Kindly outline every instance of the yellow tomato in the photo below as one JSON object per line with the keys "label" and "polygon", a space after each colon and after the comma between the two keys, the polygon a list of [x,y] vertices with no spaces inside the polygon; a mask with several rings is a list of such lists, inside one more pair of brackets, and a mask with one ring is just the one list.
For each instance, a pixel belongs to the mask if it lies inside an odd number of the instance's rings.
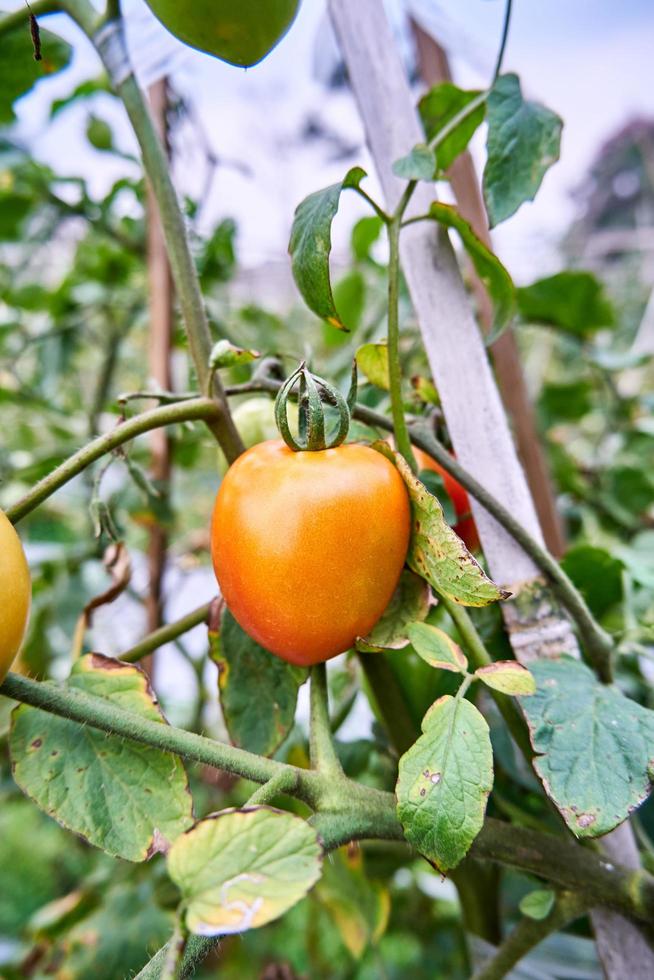
{"label": "yellow tomato", "polygon": [[0,510],[0,682],[4,679],[23,639],[27,623],[31,598],[31,583],[29,570],[21,542],[16,532],[4,513]]}

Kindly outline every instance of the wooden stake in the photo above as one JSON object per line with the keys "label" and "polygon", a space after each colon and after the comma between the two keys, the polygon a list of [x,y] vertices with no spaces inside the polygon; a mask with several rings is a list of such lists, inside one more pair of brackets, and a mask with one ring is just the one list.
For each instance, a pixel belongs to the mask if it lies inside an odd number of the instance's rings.
{"label": "wooden stake", "polygon": [[[173,326],[173,283],[156,201],[148,186],[147,205],[147,251],[150,327],[148,338],[148,361],[150,378],[165,390],[172,390],[171,357]],[[149,530],[148,561],[148,593],[146,598],[147,632],[155,631],[162,623],[162,584],[165,571],[168,537],[166,529],[156,522]],[[170,442],[168,432],[164,427],[151,432],[151,478],[165,496],[167,492],[171,473]],[[166,147],[168,143],[167,136],[168,86],[165,77],[153,84],[148,91],[151,110],[156,125]],[[154,654],[143,664],[152,674]]]}
{"label": "wooden stake", "polygon": [[[561,557],[566,550],[561,520],[557,510],[550,476],[536,426],[534,411],[527,391],[517,342],[514,334],[508,330],[496,341],[491,350],[498,385],[505,408],[510,418],[519,456],[522,463],[548,550],[556,557]],[[471,153],[466,151],[455,160],[448,174],[459,211],[470,224],[479,238],[491,249],[492,244],[484,205]],[[421,77],[429,87],[452,79],[447,52],[418,23],[412,21]],[[487,290],[474,269],[470,267],[470,278],[480,320],[486,332],[491,329],[493,309]]]}

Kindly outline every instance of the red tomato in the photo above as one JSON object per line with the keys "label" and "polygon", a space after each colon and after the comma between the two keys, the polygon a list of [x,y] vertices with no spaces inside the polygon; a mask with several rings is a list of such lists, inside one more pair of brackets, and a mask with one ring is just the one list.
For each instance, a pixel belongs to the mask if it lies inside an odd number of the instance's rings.
{"label": "red tomato", "polygon": [[476,525],[472,516],[469,497],[465,488],[436,461],[420,449],[413,447],[414,455],[419,468],[430,470],[438,474],[443,480],[444,488],[451,500],[456,514],[459,519],[453,528],[471,552],[479,549],[480,543]]}
{"label": "red tomato", "polygon": [[220,589],[231,612],[245,631],[264,647],[292,664],[309,665],[327,660],[351,647],[356,637],[366,635],[382,615],[394,592],[406,557],[410,534],[410,505],[406,488],[396,468],[382,455],[368,447],[353,443],[318,452],[293,452],[279,439],[258,444],[238,458],[224,477],[215,504],[211,531],[213,564]]}

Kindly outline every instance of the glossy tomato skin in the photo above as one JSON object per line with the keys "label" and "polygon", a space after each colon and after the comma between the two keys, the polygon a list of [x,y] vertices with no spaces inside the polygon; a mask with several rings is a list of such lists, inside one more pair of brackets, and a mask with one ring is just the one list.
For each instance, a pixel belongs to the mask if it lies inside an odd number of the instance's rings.
{"label": "glossy tomato skin", "polygon": [[419,469],[426,469],[436,473],[442,478],[445,490],[453,504],[456,515],[459,519],[453,528],[471,552],[480,549],[480,542],[475,522],[471,514],[470,500],[467,492],[464,487],[435,460],[418,448],[413,447],[414,456]]}
{"label": "glossy tomato skin", "polygon": [[18,651],[23,639],[28,619],[31,599],[31,583],[29,570],[20,539],[7,517],[0,510],[0,682],[4,679]]}
{"label": "glossy tomato skin", "polygon": [[318,452],[293,452],[279,439],[258,444],[238,458],[223,480],[215,504],[212,522],[212,557],[217,580],[228,607],[243,629],[265,648],[295,665],[309,665],[327,660],[351,647],[356,637],[366,635],[381,616],[394,592],[406,557],[410,533],[410,506],[406,488],[396,468],[383,456],[365,445],[350,444]]}

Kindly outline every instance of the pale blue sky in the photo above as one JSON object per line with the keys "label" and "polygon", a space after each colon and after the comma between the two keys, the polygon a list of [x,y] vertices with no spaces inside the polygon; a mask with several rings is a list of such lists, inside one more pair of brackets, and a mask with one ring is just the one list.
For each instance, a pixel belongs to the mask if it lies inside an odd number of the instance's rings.
{"label": "pale blue sky", "polygon": [[[353,162],[369,163],[363,148],[352,161],[328,162],[324,147],[302,146],[296,135],[309,112],[356,146],[362,139],[355,108],[346,92],[327,97],[312,74],[317,51],[325,57],[325,0],[306,0],[291,33],[263,64],[244,72],[182,48],[155,25],[149,29],[139,20],[139,50],[147,49],[146,69],[159,60],[172,67],[176,86],[194,99],[216,152],[249,163],[255,178],[249,179],[234,171],[222,170],[206,205],[208,222],[229,213],[239,220],[241,252],[247,264],[284,259],[288,229],[294,207],[305,194],[342,176],[342,170]],[[535,204],[526,206],[496,233],[496,247],[519,280],[549,271],[558,263],[554,245],[574,212],[570,195],[602,141],[633,114],[654,116],[654,0],[516,0],[504,68],[520,73],[525,92],[556,110],[565,121],[561,162],[550,171]],[[124,164],[86,148],[82,134],[89,107],[72,110],[44,133],[45,114],[49,100],[98,69],[94,54],[82,39],[69,75],[44,83],[20,105],[21,135],[37,147],[36,152],[63,172],[83,172],[99,190],[122,171]],[[456,80],[467,86],[484,85],[494,61],[504,7],[502,0],[411,0],[431,12],[446,44],[452,48]],[[188,133],[177,169],[178,184],[186,191],[197,190],[199,163]],[[111,112],[122,146],[134,146],[120,113]],[[346,226],[358,207],[352,202],[336,233],[337,246],[345,241]],[[79,35],[59,15],[48,20],[52,27],[73,38]],[[143,17],[143,0],[124,0],[131,19]],[[101,115],[111,111],[102,98],[92,108]],[[473,148],[483,163],[483,134]],[[402,0],[388,0],[396,17]]]}

